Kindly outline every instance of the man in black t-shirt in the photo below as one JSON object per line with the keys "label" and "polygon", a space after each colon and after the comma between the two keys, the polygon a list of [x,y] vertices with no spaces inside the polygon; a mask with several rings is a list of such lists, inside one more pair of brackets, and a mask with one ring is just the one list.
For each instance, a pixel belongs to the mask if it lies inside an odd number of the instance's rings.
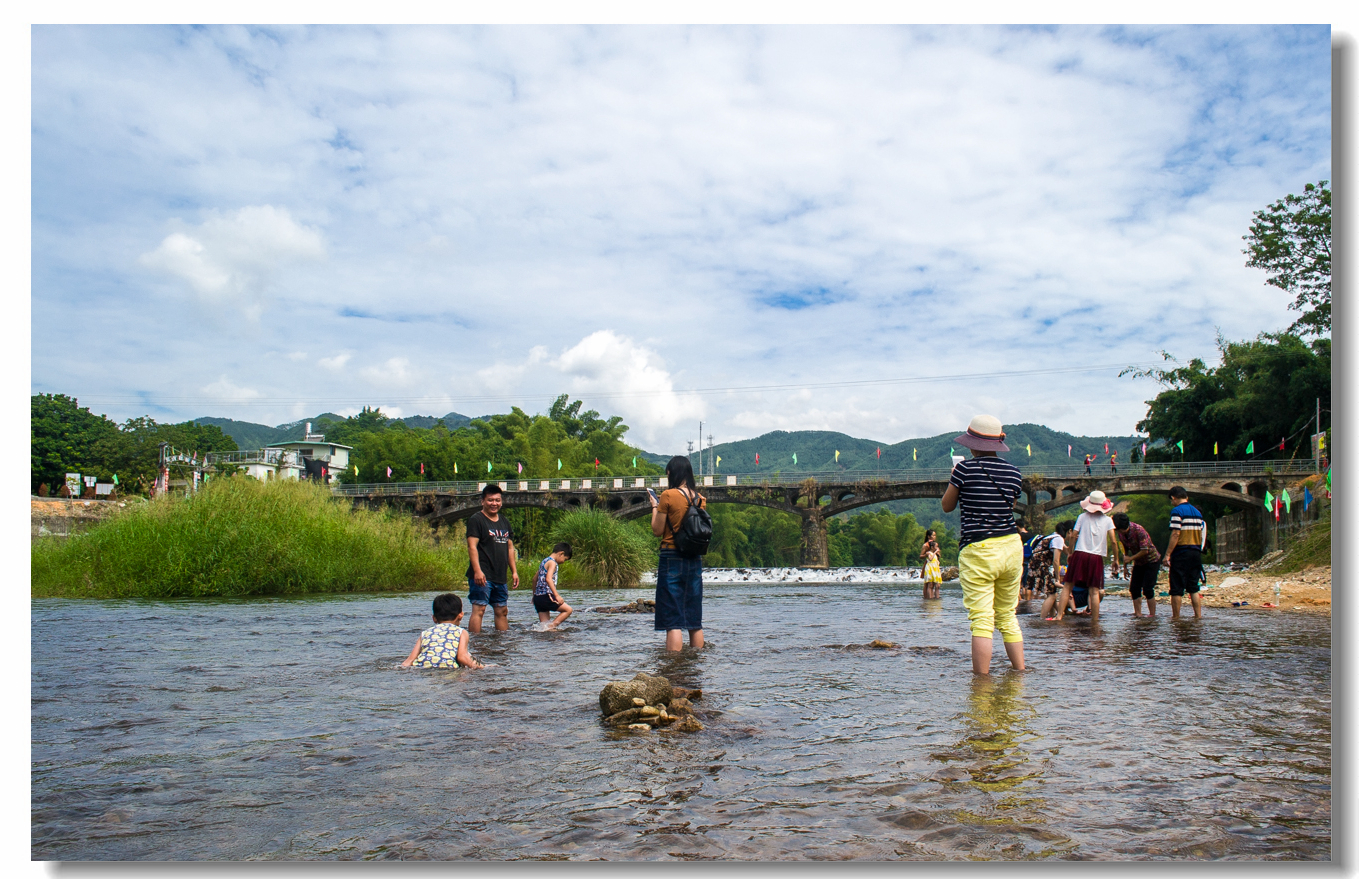
{"label": "man in black t-shirt", "polygon": [[512,529],[508,520],[499,515],[503,500],[500,487],[493,483],[485,486],[482,492],[482,509],[469,518],[466,528],[469,562],[467,571],[471,612],[468,629],[473,634],[480,634],[483,615],[488,604],[493,607],[495,629],[501,631],[508,630],[508,599],[507,582],[512,584],[510,588],[518,588],[519,581]]}

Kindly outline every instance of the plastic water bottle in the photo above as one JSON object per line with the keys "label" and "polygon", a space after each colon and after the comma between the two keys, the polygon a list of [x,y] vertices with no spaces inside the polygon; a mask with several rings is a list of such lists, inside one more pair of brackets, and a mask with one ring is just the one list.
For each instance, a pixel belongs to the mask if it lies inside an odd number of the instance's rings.
{"label": "plastic water bottle", "polygon": [[1281,581],[1276,581],[1274,586],[1275,598],[1275,602],[1276,606],[1280,604],[1281,588]]}

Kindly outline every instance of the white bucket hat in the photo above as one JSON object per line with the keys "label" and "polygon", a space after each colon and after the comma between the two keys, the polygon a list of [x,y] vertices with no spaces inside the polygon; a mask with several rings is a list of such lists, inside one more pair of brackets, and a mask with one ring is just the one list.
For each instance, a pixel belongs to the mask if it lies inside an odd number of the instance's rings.
{"label": "white bucket hat", "polygon": [[1080,506],[1088,512],[1107,512],[1115,506],[1114,502],[1108,499],[1102,491],[1096,490],[1090,493],[1087,498],[1079,502]]}

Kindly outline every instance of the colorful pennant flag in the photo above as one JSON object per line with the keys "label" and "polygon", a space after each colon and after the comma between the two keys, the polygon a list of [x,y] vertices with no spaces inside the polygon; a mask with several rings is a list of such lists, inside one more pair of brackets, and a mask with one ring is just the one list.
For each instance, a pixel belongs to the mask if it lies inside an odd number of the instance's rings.
{"label": "colorful pennant flag", "polygon": [[114,485],[118,485],[119,481],[117,473],[114,473],[112,479]]}
{"label": "colorful pennant flag", "polygon": [[636,469],[637,465],[637,459],[635,455],[632,459],[632,465],[633,469]]}
{"label": "colorful pennant flag", "polygon": [[389,465],[386,469],[386,472],[387,478],[391,478],[392,474],[392,469]]}
{"label": "colorful pennant flag", "polygon": [[717,456],[716,459],[716,463],[715,468],[720,468],[721,458],[721,456]]}
{"label": "colorful pennant flag", "polygon": [[421,475],[424,475],[425,471],[423,462],[421,463],[420,464],[420,471]]}
{"label": "colorful pennant flag", "polygon": [[354,471],[355,476],[357,476],[359,472],[359,468],[356,464],[352,466]]}
{"label": "colorful pennant flag", "polygon": [[558,458],[557,461],[557,468],[559,472],[562,468],[562,462],[560,458]]}
{"label": "colorful pennant flag", "polygon": [[1104,445],[1104,453],[1107,454],[1109,453],[1109,449],[1107,441]]}
{"label": "colorful pennant flag", "polygon": [[1145,458],[1146,452],[1146,444],[1144,441],[1141,445],[1141,449],[1142,457]]}
{"label": "colorful pennant flag", "polygon": [[487,472],[490,473],[492,472],[492,464],[489,460],[487,463]]}
{"label": "colorful pennant flag", "polygon": [[840,454],[838,448],[835,452],[834,458],[836,463],[838,463],[838,461]]}
{"label": "colorful pennant flag", "polygon": [[881,456],[881,449],[879,446],[876,450],[877,459],[880,460]]}
{"label": "colorful pennant flag", "polygon": [[796,466],[797,462],[797,454],[793,452],[792,457],[793,462]]}
{"label": "colorful pennant flag", "polygon": [[598,458],[597,457],[594,461],[594,468],[597,472],[599,465],[600,467],[600,462]]}
{"label": "colorful pennant flag", "polygon": [[1280,520],[1280,511],[1282,504],[1282,499],[1276,497],[1275,500],[1274,512],[1276,521]]}
{"label": "colorful pennant flag", "polygon": [[1286,488],[1282,493],[1281,497],[1284,506],[1285,512],[1291,514],[1291,498]]}
{"label": "colorful pennant flag", "polygon": [[1266,508],[1272,510],[1274,506],[1274,497],[1271,492],[1267,490],[1265,496],[1264,501]]}
{"label": "colorful pennant flag", "polygon": [[458,474],[458,466],[456,462],[454,464],[454,471],[455,475]]}
{"label": "colorful pennant flag", "polygon": [[1068,457],[1072,457],[1072,445],[1068,444]]}
{"label": "colorful pennant flag", "polygon": [[954,451],[955,453],[954,447],[950,446],[950,453],[949,453],[951,460],[954,456]]}
{"label": "colorful pennant flag", "polygon": [[1218,455],[1218,444],[1215,440],[1213,452],[1214,456]]}
{"label": "colorful pennant flag", "polygon": [[1031,449],[1031,444],[1026,444],[1026,449],[1029,457],[1030,455],[1030,458],[1032,454]]}
{"label": "colorful pennant flag", "polygon": [[1253,440],[1248,443],[1246,450],[1246,454],[1254,454],[1254,445]]}
{"label": "colorful pennant flag", "polygon": [[1304,486],[1304,511],[1308,510],[1313,499],[1308,486]]}
{"label": "colorful pennant flag", "polygon": [[1183,455],[1184,449],[1183,440],[1177,442],[1177,447]]}
{"label": "colorful pennant flag", "polygon": [[758,451],[755,455],[755,464],[758,468],[759,462],[759,455]]}
{"label": "colorful pennant flag", "polygon": [[1279,446],[1279,450],[1285,450],[1285,445],[1286,439],[1282,437]]}
{"label": "colorful pennant flag", "polygon": [[517,472],[521,475],[523,471],[523,467],[521,462],[517,462]]}
{"label": "colorful pennant flag", "polygon": [[913,449],[913,461],[919,460],[918,459],[918,449],[914,448]]}

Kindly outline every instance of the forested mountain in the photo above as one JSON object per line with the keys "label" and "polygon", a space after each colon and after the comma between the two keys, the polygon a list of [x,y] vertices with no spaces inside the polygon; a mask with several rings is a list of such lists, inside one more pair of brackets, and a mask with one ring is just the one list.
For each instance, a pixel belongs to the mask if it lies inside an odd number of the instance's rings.
{"label": "forested mountain", "polygon": [[[346,421],[345,416],[327,412],[312,417],[271,427],[267,425],[215,417],[202,417],[193,420],[195,424],[219,426],[223,433],[231,437],[240,449],[258,449],[274,443],[285,442],[303,439],[306,422],[312,422],[314,431],[323,432],[324,420],[334,423]],[[391,420],[400,421],[410,428],[430,428],[442,422],[449,430],[456,430],[469,424],[474,418],[453,412],[440,417],[419,415]],[[490,415],[479,418],[487,419]]]}
{"label": "forested mountain", "polygon": [[[966,454],[953,440],[961,430],[926,438],[910,439],[891,445],[829,431],[774,431],[753,439],[713,445],[712,460],[721,459],[717,473],[783,473],[925,469],[951,468],[950,454]],[[1006,425],[1006,443],[1012,450],[1003,456],[1019,466],[1081,463],[1086,452],[1095,455],[1097,461],[1108,462],[1105,445],[1125,462],[1132,460],[1135,449],[1140,457],[1142,438],[1131,436],[1075,436],[1037,424]],[[709,458],[706,448],[704,452],[705,472]],[[692,456],[697,470],[698,456]],[[758,452],[759,464],[754,463]]]}

